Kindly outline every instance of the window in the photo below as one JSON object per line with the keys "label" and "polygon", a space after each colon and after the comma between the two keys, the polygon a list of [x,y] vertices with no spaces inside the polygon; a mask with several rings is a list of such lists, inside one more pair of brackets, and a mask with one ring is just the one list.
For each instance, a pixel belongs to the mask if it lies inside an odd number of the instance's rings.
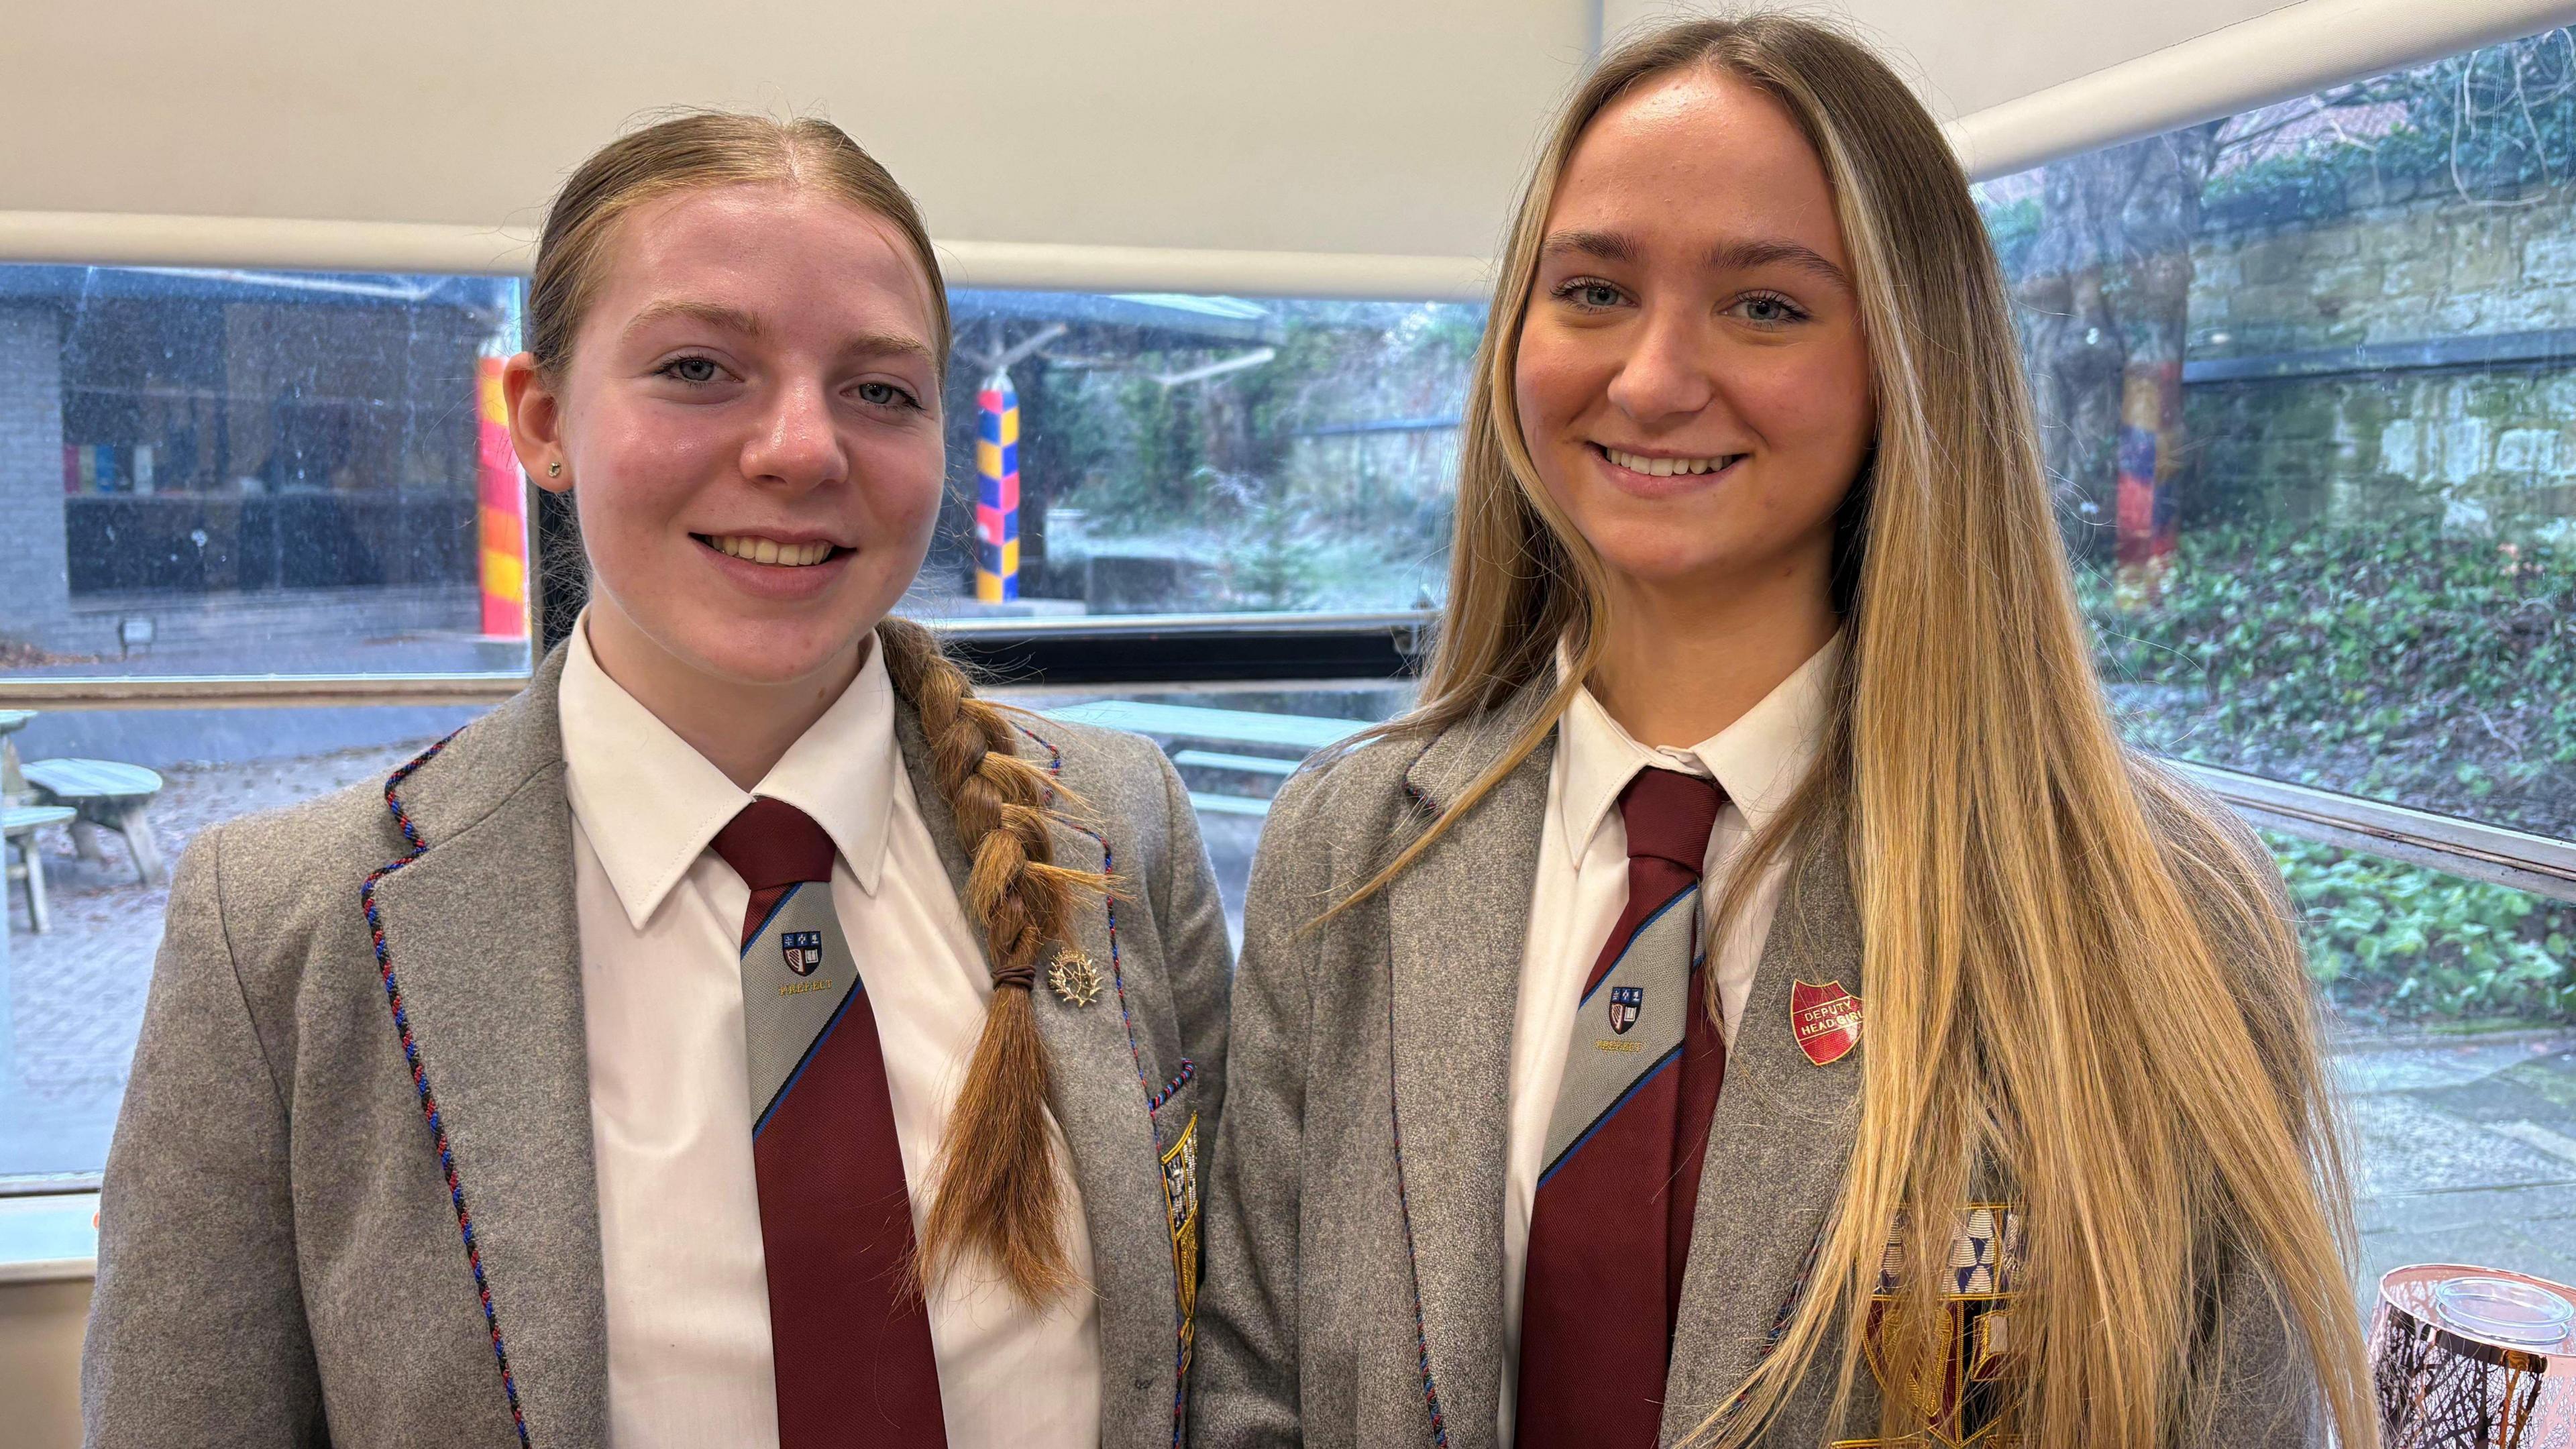
{"label": "window", "polygon": [[[1369,612],[1430,607],[1444,583],[1458,416],[1484,313],[1466,305],[959,290],[951,294],[957,344],[947,394],[953,497],[915,608],[928,615],[1051,618],[1106,614],[1301,611]],[[1012,472],[1016,482],[980,477],[991,468]]]}
{"label": "window", "polygon": [[[0,1190],[86,1181],[103,1162],[157,949],[170,865],[204,827],[381,775],[515,687],[530,666],[523,483],[498,426],[497,360],[515,348],[522,285],[495,278],[0,265],[0,688],[0,810],[7,811],[7,918],[0,940]],[[319,705],[353,697],[404,698],[400,706]],[[288,708],[184,708],[267,699]]]}
{"label": "window", "polygon": [[[2286,783],[2245,789],[2324,816],[2395,818],[2351,795],[2431,813],[2409,828],[2566,863],[2576,854],[2533,838],[2576,834],[2576,368],[2576,39],[2562,29],[1984,182],[1977,195],[2014,287],[2046,451],[2110,690],[2133,742],[2168,756]],[[2543,895],[2286,835],[2272,835],[2337,1025],[2336,1054],[2358,1143],[2366,1274],[2421,1260],[2493,1263],[2567,1281],[2576,1265],[2576,876],[2562,872]]]}
{"label": "window", "polygon": [[492,279],[0,265],[0,539],[0,670],[10,673],[196,675],[508,671],[528,668],[517,471],[478,394],[515,338],[519,283]]}

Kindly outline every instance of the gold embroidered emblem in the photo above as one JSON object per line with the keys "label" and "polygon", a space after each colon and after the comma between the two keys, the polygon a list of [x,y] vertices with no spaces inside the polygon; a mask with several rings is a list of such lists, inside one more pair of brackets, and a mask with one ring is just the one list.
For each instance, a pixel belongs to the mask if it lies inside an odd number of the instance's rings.
{"label": "gold embroidered emblem", "polygon": [[1930,1266],[1942,1276],[1934,1296],[1930,1352],[1910,1369],[1891,1363],[1881,1347],[1887,1338],[1914,1336],[1903,1320],[1909,1304],[1902,1281],[1907,1265],[1907,1242],[1903,1230],[1887,1247],[1866,1325],[1865,1357],[1883,1392],[1896,1397],[1926,1421],[1922,1437],[1900,1441],[1865,1439],[1835,1441],[1833,1449],[2006,1449],[2020,1441],[2010,1432],[2012,1377],[2019,1364],[2010,1335],[2010,1311],[2022,1263],[2023,1227],[2018,1206],[2005,1203],[1971,1203],[1957,1218],[1947,1260]]}
{"label": "gold embroidered emblem", "polygon": [[1068,946],[1059,952],[1048,968],[1049,985],[1063,1002],[1074,1007],[1085,1007],[1099,999],[1103,989],[1102,979],[1093,961],[1079,949]]}
{"label": "gold embroidered emblem", "polygon": [[1177,1307],[1180,1319],[1179,1346],[1180,1371],[1186,1375],[1194,1342],[1196,1293],[1199,1275],[1199,1185],[1195,1137],[1198,1117],[1194,1112],[1171,1147],[1160,1156],[1172,1243]]}

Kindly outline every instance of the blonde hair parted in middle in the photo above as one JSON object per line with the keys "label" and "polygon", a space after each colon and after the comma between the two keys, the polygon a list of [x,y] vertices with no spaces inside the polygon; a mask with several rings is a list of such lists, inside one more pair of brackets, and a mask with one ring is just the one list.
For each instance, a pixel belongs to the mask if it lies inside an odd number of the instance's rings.
{"label": "blonde hair parted in middle", "polygon": [[[1698,68],[1758,88],[1787,109],[1822,162],[1855,275],[1879,423],[1873,453],[1839,515],[1835,591],[1847,641],[1820,763],[1789,805],[1741,854],[1715,918],[1722,923],[1782,852],[1840,845],[1855,886],[1868,1017],[1855,1148],[1813,1272],[1769,1355],[1697,1439],[1720,1447],[1753,1443],[1803,1378],[1835,1358],[1837,1403],[1850,1404],[1878,1267],[1900,1223],[1948,1225],[1991,1175],[2024,1207],[2029,1257],[2011,1325],[2019,1367],[2013,1430],[2035,1445],[2146,1446],[2186,1443],[2214,1402],[2211,1313],[2283,1314],[2347,1446],[2374,1442],[2358,1323],[2345,1269],[2351,1238],[2341,1162],[2298,945],[2259,849],[2121,746],[2101,695],[2045,481],[2005,283],[1959,167],[1936,125],[1891,70],[1858,43],[1809,20],[1762,15],[1676,24],[1620,47],[1580,87],[1557,122],[1513,223],[1465,414],[1449,600],[1419,709],[1382,733],[1428,736],[1548,683],[1561,637],[1573,662],[1499,760],[1335,914],[1395,877],[1545,739],[1615,627],[1602,563],[1541,484],[1514,407],[1518,343],[1556,183],[1591,119],[1643,81]],[[1877,1347],[1888,1382],[1907,1382],[1933,1351],[1933,1274],[1919,1273]],[[1927,1427],[1902,1394],[1882,1396],[1880,1434],[1900,1441]]]}

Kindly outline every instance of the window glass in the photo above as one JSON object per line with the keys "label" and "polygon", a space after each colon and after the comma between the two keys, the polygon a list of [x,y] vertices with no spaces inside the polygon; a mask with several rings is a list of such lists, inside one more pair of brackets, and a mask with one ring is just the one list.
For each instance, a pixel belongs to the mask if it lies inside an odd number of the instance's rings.
{"label": "window glass", "polygon": [[912,609],[925,615],[1066,617],[1088,614],[1296,610],[1375,611],[1431,606],[1444,587],[1458,417],[1484,309],[1466,305],[1244,299],[1162,294],[1113,295],[953,290],[956,350],[946,399],[953,495]]}
{"label": "window glass", "polygon": [[[3,807],[43,815],[35,828],[9,831],[6,936],[0,940],[0,1192],[50,1176],[99,1170],[123,1091],[162,929],[168,869],[199,832],[237,816],[291,805],[346,786],[379,784],[393,769],[472,717],[472,710],[386,707],[345,709],[0,713],[0,748],[15,752],[28,788]],[[95,781],[49,772],[44,765],[117,765],[125,775]],[[41,875],[46,930],[36,933],[30,856]]]}
{"label": "window glass", "polygon": [[2049,466],[2118,702],[2138,743],[2192,759],[2561,837],[2576,835],[2576,516],[2576,41],[2560,29],[1983,183],[1977,193],[2016,293]]}
{"label": "window glass", "polygon": [[523,485],[500,428],[496,363],[516,346],[520,282],[490,278],[0,264],[0,674],[217,674],[525,671]]}
{"label": "window glass", "polygon": [[996,691],[996,697],[1048,714],[1145,734],[1164,747],[1189,790],[1225,906],[1231,938],[1239,945],[1242,935],[1244,901],[1252,860],[1270,801],[1305,757],[1409,709],[1416,692],[1407,681],[1378,685],[1280,691],[1234,689],[1211,692],[1043,693]]}

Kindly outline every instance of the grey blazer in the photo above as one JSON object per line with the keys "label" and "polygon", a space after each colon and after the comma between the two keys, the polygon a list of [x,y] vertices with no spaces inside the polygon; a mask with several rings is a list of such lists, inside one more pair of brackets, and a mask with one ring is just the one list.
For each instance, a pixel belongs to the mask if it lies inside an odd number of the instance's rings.
{"label": "grey blazer", "polygon": [[[1190,1404],[1194,1443],[1212,1449],[1302,1444],[1327,1449],[1494,1445],[1500,1392],[1506,1115],[1510,1038],[1553,750],[1551,739],[1382,893],[1318,929],[1307,924],[1354,889],[1500,755],[1534,696],[1422,742],[1381,741],[1296,777],[1273,806],[1253,875],[1236,986],[1229,1105],[1210,1169],[1206,1286]],[[1796,1046],[1789,1017],[1793,981],[1861,990],[1861,945],[1840,840],[1826,840],[1793,862],[1737,1033],[1712,1127],[1666,1391],[1662,1442],[1675,1443],[1723,1405],[1761,1358],[1841,1185],[1856,1122],[1861,1052],[1819,1068]],[[2244,1370],[2226,1387],[2210,1444],[2279,1446],[2315,1440],[2306,1372],[2292,1363],[2272,1312],[2227,1316],[2225,1353]],[[1829,1365],[1808,1376],[1761,1443],[1803,1449],[1825,1439],[1835,1375]],[[1871,1433],[1877,1405],[1864,1381],[1852,1433]]]}
{"label": "grey blazer", "polygon": [[[558,652],[524,692],[377,787],[354,790],[205,832],[180,864],[128,1092],[105,1172],[99,1268],[82,1372],[86,1440],[92,1446],[590,1446],[606,1442],[604,1305],[575,919],[572,838],[557,720]],[[1101,1444],[1144,1449],[1178,1442],[1195,1283],[1197,1181],[1187,1152],[1212,1136],[1222,1096],[1230,952],[1218,894],[1185,792],[1158,748],[1132,735],[1035,720],[1022,754],[1052,764],[1093,809],[1099,836],[1057,828],[1058,860],[1117,873],[1126,898],[1085,908],[1071,942],[1096,960],[1111,990],[1081,1009],[1041,988],[1035,1002],[1094,1252],[1102,1343]],[[898,707],[900,750],[951,877],[962,892],[968,867],[928,767],[917,715]]]}

